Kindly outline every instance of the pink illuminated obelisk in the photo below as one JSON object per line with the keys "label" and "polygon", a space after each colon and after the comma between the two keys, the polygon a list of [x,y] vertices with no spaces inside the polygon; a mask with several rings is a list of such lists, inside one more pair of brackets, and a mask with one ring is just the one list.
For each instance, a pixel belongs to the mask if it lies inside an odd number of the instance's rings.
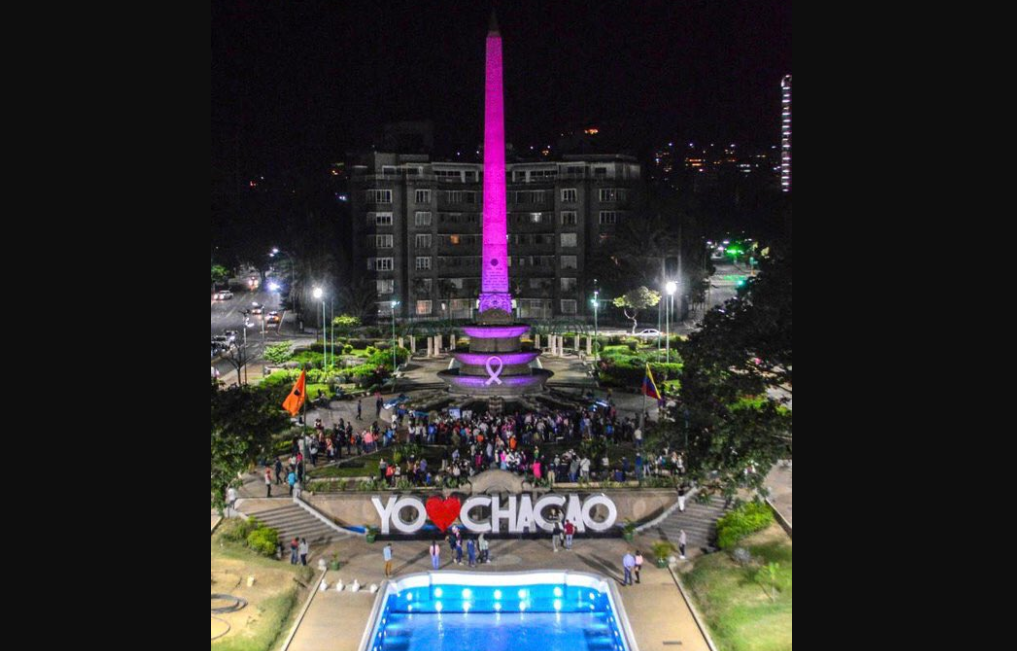
{"label": "pink illuminated obelisk", "polygon": [[[482,289],[479,309],[482,319],[485,312],[497,309],[509,317],[512,313],[512,302],[509,281],[507,234],[506,159],[503,79],[502,41],[496,19],[493,13],[486,46],[485,124],[484,157]],[[491,313],[488,317],[495,317],[497,313]]]}

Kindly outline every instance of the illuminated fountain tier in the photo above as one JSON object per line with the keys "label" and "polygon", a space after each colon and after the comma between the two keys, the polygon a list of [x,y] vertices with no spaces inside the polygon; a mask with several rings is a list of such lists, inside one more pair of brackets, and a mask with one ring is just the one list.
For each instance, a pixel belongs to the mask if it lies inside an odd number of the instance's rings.
{"label": "illuminated fountain tier", "polygon": [[521,337],[529,331],[528,326],[515,324],[512,315],[512,298],[510,294],[507,236],[507,216],[502,39],[493,15],[486,49],[484,185],[482,280],[478,324],[464,329],[471,342],[469,352],[455,352],[456,367],[439,374],[453,394],[488,399],[499,398],[508,400],[541,393],[551,373],[537,367],[538,351],[523,351]]}
{"label": "illuminated fountain tier", "polygon": [[[470,340],[470,351],[452,353],[457,361],[456,368],[440,373],[439,377],[448,384],[451,392],[461,396],[474,396],[485,399],[499,397],[510,401],[515,398],[539,394],[544,391],[544,386],[553,374],[538,367],[536,362],[540,351],[523,351],[521,339],[530,329],[524,325],[487,325],[483,323],[463,329]],[[509,316],[499,310],[499,316]]]}

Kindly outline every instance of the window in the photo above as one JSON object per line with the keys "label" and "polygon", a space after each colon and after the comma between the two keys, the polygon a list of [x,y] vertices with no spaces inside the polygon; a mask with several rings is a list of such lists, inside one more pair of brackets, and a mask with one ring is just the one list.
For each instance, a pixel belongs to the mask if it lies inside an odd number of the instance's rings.
{"label": "window", "polygon": [[383,176],[398,176],[399,172],[398,168],[390,166],[383,166]]}
{"label": "window", "polygon": [[536,224],[540,224],[544,221],[542,213],[530,213],[529,218],[530,223]]}
{"label": "window", "polygon": [[594,168],[594,176],[598,178],[606,178],[608,175],[608,168],[603,167]]}
{"label": "window", "polygon": [[599,217],[599,225],[616,225],[618,220],[618,213],[611,211],[606,211],[604,212],[600,212]]}
{"label": "window", "polygon": [[578,202],[578,194],[577,189],[562,189],[562,202],[568,204],[574,204]]}
{"label": "window", "polygon": [[561,300],[561,313],[568,315],[573,315],[577,313],[577,300]]}
{"label": "window", "polygon": [[394,258],[378,258],[376,261],[376,271],[392,271],[394,268]]}
{"label": "window", "polygon": [[432,270],[432,257],[416,257],[416,270],[420,271],[423,270]]}
{"label": "window", "polygon": [[463,311],[470,310],[474,305],[474,299],[453,299],[451,303],[451,309],[454,311]]}
{"label": "window", "polygon": [[518,204],[545,204],[547,200],[547,192],[542,190],[536,191],[522,191],[514,193],[515,203]]}
{"label": "window", "polygon": [[375,235],[375,244],[377,249],[388,249],[393,248],[394,244],[394,235]]}
{"label": "window", "polygon": [[544,289],[544,279],[536,278],[531,278],[529,281],[529,286],[531,290],[536,290],[538,291]]}
{"label": "window", "polygon": [[377,290],[377,294],[382,295],[389,295],[394,293],[394,289],[395,281],[393,280],[376,280]]}
{"label": "window", "polygon": [[415,244],[417,249],[427,249],[431,248],[432,244],[432,236],[429,234],[416,234]]}
{"label": "window", "polygon": [[623,189],[601,189],[599,192],[600,202],[623,202],[627,200],[627,190]]}
{"label": "window", "polygon": [[393,225],[393,213],[375,213],[375,225],[381,227],[389,227]]}
{"label": "window", "polygon": [[562,248],[575,248],[577,245],[577,233],[561,233],[561,244]]}
{"label": "window", "polygon": [[378,204],[392,204],[392,190],[383,190],[373,189],[371,190],[367,190],[365,194],[365,202],[369,204],[375,203]]}
{"label": "window", "polygon": [[577,269],[577,256],[561,256],[561,269]]}
{"label": "window", "polygon": [[474,205],[476,204],[476,192],[452,191],[446,192],[446,200],[448,204],[457,205],[461,204]]}
{"label": "window", "polygon": [[368,258],[367,261],[367,270],[370,271],[375,271],[376,269],[376,259],[374,258]]}
{"label": "window", "polygon": [[553,180],[557,178],[558,174],[557,168],[552,170],[535,170],[530,172],[530,181],[532,182],[544,180]]}
{"label": "window", "polygon": [[577,213],[573,211],[566,211],[561,213],[561,224],[564,226],[576,226],[578,221],[577,217]]}
{"label": "window", "polygon": [[431,190],[416,190],[415,197],[415,202],[418,204],[431,204]]}
{"label": "window", "polygon": [[432,300],[418,300],[416,303],[416,314],[419,316],[429,316],[432,312]]}
{"label": "window", "polygon": [[432,226],[432,212],[415,212],[415,225],[419,227],[424,226]]}
{"label": "window", "polygon": [[436,169],[434,172],[435,177],[442,181],[462,182],[462,172],[457,170],[440,170]]}
{"label": "window", "polygon": [[577,278],[561,278],[560,280],[562,292],[574,292],[577,287]]}

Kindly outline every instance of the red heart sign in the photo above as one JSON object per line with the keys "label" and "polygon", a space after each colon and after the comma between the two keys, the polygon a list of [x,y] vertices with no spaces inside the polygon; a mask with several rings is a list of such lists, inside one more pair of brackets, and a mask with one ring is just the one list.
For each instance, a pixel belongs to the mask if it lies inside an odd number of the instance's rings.
{"label": "red heart sign", "polygon": [[459,517],[461,510],[461,503],[459,499],[455,497],[447,499],[442,499],[438,497],[430,497],[426,503],[426,510],[429,517],[434,524],[444,533],[454,524]]}

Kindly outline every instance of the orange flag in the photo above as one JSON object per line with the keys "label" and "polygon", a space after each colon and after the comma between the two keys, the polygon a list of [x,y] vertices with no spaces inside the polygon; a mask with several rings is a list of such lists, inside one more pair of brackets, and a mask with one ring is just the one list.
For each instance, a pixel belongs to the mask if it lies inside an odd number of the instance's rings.
{"label": "orange flag", "polygon": [[290,394],[281,406],[294,417],[298,415],[306,400],[306,371],[302,371],[301,375],[295,384]]}

